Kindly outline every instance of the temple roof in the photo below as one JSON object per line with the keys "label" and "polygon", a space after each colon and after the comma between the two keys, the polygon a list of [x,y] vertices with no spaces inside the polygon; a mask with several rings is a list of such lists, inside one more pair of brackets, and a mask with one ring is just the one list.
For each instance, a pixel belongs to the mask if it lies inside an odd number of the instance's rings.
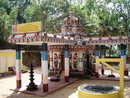
{"label": "temple roof", "polygon": [[65,44],[72,45],[118,45],[122,43],[126,44],[129,43],[130,43],[130,38],[127,36],[115,36],[99,37],[87,37],[85,33],[84,35],[82,32],[82,25],[80,25],[80,18],[78,17],[79,18],[74,17],[74,13],[71,11],[69,16],[64,19],[62,27],[61,26],[62,32],[59,34],[53,34],[46,32],[33,32],[19,33],[15,33],[11,35],[8,39],[8,42],[11,43],[19,44],[24,45],[42,45],[42,43],[48,43],[48,45],[67,45]]}
{"label": "temple roof", "polygon": [[18,34],[13,34],[8,38],[8,42],[11,43],[19,44],[24,45],[42,45],[42,43],[48,43],[48,45],[67,45],[65,44],[72,45],[80,45],[79,42],[84,45],[118,45],[122,43],[126,44],[129,43],[130,43],[130,38],[127,36],[117,36],[101,37],[84,37],[81,39],[80,40],[74,37],[61,35],[52,34],[45,32],[32,32],[34,33]]}

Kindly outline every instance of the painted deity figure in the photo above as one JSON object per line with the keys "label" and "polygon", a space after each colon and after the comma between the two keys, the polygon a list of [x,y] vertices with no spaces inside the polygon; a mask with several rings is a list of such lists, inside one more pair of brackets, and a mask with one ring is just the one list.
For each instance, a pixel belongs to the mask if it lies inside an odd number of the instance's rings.
{"label": "painted deity figure", "polygon": [[70,69],[72,69],[71,64],[72,64],[71,60],[71,56],[69,56],[69,61]]}
{"label": "painted deity figure", "polygon": [[77,54],[76,52],[73,56],[73,65],[74,69],[77,69],[78,65],[78,59]]}
{"label": "painted deity figure", "polygon": [[55,69],[58,69],[58,56],[55,52],[54,57],[54,61]]}

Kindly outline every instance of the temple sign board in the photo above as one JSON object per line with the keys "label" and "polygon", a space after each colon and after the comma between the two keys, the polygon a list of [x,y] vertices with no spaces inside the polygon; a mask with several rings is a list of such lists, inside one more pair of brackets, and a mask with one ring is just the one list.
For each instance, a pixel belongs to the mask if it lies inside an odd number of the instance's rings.
{"label": "temple sign board", "polygon": [[43,30],[42,21],[39,21],[35,22],[27,23],[15,25],[12,26],[12,32],[13,34],[20,33],[26,33],[37,32],[41,32]]}

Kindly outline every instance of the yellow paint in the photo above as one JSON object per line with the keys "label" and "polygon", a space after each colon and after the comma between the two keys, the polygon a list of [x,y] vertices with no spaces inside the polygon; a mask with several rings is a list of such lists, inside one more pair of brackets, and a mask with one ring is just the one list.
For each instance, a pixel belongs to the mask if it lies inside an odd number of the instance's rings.
{"label": "yellow paint", "polygon": [[[0,53],[0,58],[2,56],[6,56],[6,72],[8,72],[9,60],[9,56],[13,56],[13,63],[15,68],[16,66],[16,53]],[[21,70],[23,70],[22,57],[22,51],[21,54]],[[1,63],[0,65],[0,74],[1,72]]]}
{"label": "yellow paint", "polygon": [[124,69],[123,71],[124,67],[123,64],[124,66],[123,61],[123,59],[121,59],[120,64],[120,98],[123,98],[124,94]]}
{"label": "yellow paint", "polygon": [[[124,98],[124,69],[123,71],[124,68],[123,59],[96,59],[96,65],[100,65],[100,63],[102,63],[108,67],[112,70],[120,75],[120,91],[118,92],[116,92],[108,94],[95,94],[87,93],[83,91],[81,91],[78,87],[78,98]],[[113,68],[108,64],[105,62],[119,62],[120,72],[119,72]]]}
{"label": "yellow paint", "polygon": [[120,74],[120,72],[119,72],[108,64],[103,61],[100,62],[105,65],[112,70],[117,73]]}
{"label": "yellow paint", "polygon": [[21,54],[21,69],[23,69],[22,58],[22,51]]}
{"label": "yellow paint", "polygon": [[[118,98],[123,98],[124,96],[124,65],[123,67],[124,63],[123,65],[123,59],[96,59],[96,63],[98,66],[101,62],[102,63],[107,66],[115,72],[119,74],[120,76],[120,97]],[[105,63],[106,62],[119,62],[120,67],[119,65],[120,68],[120,72],[116,71],[114,68],[110,67],[111,66]]]}
{"label": "yellow paint", "polygon": [[108,94],[96,94],[88,93],[84,92],[79,89],[78,90],[78,98],[120,98],[119,95],[120,97],[120,92],[119,91],[117,92],[112,93]]}
{"label": "yellow paint", "polygon": [[[34,32],[38,32],[42,31],[42,22],[40,21],[36,22],[26,23],[22,24],[14,25],[12,27],[12,32],[15,33],[25,33]],[[16,26],[17,29],[14,30],[15,26]]]}
{"label": "yellow paint", "polygon": [[97,64],[100,64],[101,61],[108,62],[119,62],[120,63],[122,59],[96,59]]}

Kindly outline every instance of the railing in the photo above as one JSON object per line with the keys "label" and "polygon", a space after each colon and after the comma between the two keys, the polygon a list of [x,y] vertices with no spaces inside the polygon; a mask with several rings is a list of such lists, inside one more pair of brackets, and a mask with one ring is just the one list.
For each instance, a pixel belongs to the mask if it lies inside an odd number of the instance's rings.
{"label": "railing", "polygon": [[[123,61],[123,59],[96,59],[96,64],[99,65],[101,64],[99,63],[101,63],[105,65],[112,70],[120,75],[120,98],[123,98],[124,96],[124,72],[123,68],[124,70],[123,64],[124,66]],[[120,67],[119,65],[120,69],[120,72],[119,72],[115,69],[113,68],[108,64],[105,62],[119,62]]]}

